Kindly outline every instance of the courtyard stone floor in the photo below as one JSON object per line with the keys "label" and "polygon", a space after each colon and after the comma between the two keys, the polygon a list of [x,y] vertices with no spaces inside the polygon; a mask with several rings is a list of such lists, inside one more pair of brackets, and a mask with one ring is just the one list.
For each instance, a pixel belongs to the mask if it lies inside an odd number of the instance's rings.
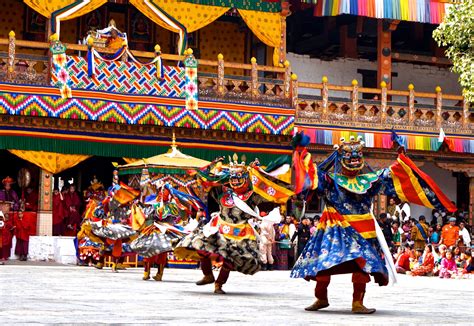
{"label": "courtyard stone floor", "polygon": [[380,287],[373,283],[369,283],[365,301],[366,306],[377,308],[377,313],[367,316],[350,314],[352,287],[349,274],[333,277],[329,290],[330,307],[320,312],[307,312],[302,309],[313,302],[314,284],[300,279],[290,279],[288,271],[259,272],[252,277],[233,272],[224,288],[228,295],[214,295],[212,285],[198,287],[193,283],[202,276],[200,270],[166,269],[163,282],[142,281],[142,268],[130,268],[115,274],[108,269],[98,270],[93,268],[53,264],[15,263],[9,262],[0,267],[0,325],[35,323],[42,324],[58,323],[63,324],[163,324],[186,325],[190,324],[305,325],[314,324],[359,325],[450,325],[457,324],[474,325],[474,279],[450,280],[400,275],[396,286]]}

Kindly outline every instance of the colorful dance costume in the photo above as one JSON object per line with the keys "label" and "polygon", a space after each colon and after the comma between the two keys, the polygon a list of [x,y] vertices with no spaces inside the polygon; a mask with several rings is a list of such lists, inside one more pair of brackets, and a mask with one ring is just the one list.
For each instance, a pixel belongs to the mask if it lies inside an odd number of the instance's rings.
{"label": "colorful dance costume", "polygon": [[[347,273],[352,273],[353,291],[352,312],[357,313],[374,313],[375,309],[366,308],[363,304],[366,285],[370,280],[370,274],[380,286],[387,285],[389,271],[394,275],[390,252],[371,210],[372,201],[376,195],[381,194],[399,198],[404,201],[432,208],[456,210],[451,202],[440,190],[437,185],[406,156],[401,152],[395,163],[388,168],[363,174],[361,172],[365,164],[362,152],[364,144],[360,138],[356,141],[352,136],[349,142],[341,138],[341,144],[331,156],[316,167],[312,164],[305,147],[308,142],[307,136],[299,133],[295,138],[296,147],[294,157],[294,164],[297,193],[309,189],[315,189],[324,200],[325,208],[316,231],[310,239],[291,272],[291,277],[316,281],[315,295],[318,301],[305,309],[311,311],[318,310],[329,306],[327,291],[331,275]],[[386,259],[387,265],[382,258],[382,252]]]}

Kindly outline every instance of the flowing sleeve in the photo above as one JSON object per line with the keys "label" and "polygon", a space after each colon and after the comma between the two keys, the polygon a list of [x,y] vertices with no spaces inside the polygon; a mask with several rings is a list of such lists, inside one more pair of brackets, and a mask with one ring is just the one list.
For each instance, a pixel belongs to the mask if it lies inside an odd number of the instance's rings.
{"label": "flowing sleeve", "polygon": [[381,193],[388,196],[397,197],[402,201],[411,203],[433,209],[445,209],[451,212],[458,210],[451,201],[441,190],[434,180],[417,167],[413,161],[403,154],[399,154],[397,160],[388,168],[383,170],[380,177],[382,185]]}

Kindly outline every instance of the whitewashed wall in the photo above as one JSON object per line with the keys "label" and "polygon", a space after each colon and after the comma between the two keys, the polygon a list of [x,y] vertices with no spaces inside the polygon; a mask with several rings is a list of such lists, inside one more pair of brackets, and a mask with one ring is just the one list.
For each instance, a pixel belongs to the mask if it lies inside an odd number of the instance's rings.
{"label": "whitewashed wall", "polygon": [[[362,86],[362,75],[357,73],[357,69],[377,70],[377,63],[366,60],[346,59],[342,59],[331,61],[323,61],[319,59],[311,58],[306,55],[300,55],[288,52],[287,57],[292,66],[292,71],[298,75],[298,80],[308,82],[321,82],[322,76],[327,76],[329,83],[333,84],[350,86],[353,79],[357,79]],[[441,86],[443,93],[461,95],[461,88],[458,83],[458,76],[450,71],[446,68],[441,69],[433,66],[423,65],[417,65],[405,63],[392,63],[392,71],[398,73],[398,76],[393,78],[392,83],[392,88],[398,90],[407,90],[408,85],[412,82],[415,86],[415,90],[421,92],[433,92],[436,86]],[[315,94],[319,95],[319,91],[305,89],[300,91],[301,94]],[[431,99],[427,102],[422,99],[416,99],[420,103],[432,103]],[[335,93],[329,93],[333,96],[341,96]],[[456,104],[447,101],[446,104]]]}

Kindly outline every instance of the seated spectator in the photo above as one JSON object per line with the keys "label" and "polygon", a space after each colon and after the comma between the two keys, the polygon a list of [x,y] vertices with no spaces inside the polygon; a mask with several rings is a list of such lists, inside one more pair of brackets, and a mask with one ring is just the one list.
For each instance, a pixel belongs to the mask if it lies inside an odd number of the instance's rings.
{"label": "seated spectator", "polygon": [[461,255],[461,251],[459,247],[457,246],[453,248],[453,257],[456,263],[457,267],[461,267],[462,259]]}
{"label": "seated spectator", "polygon": [[454,275],[458,275],[458,271],[455,260],[454,259],[453,254],[450,250],[446,252],[446,257],[442,259],[439,273],[439,277],[442,278],[450,278]]}
{"label": "seated spectator", "polygon": [[429,276],[432,274],[434,267],[434,262],[433,249],[432,245],[426,245],[425,248],[423,256],[423,261],[421,265],[415,268],[410,272],[407,272],[407,274],[415,276]]}
{"label": "seated spectator", "polygon": [[472,259],[472,252],[471,250],[467,250],[463,253],[464,257],[464,265],[462,273],[465,274],[470,274],[474,273],[474,263]]}
{"label": "seated spectator", "polygon": [[440,245],[439,247],[435,247],[434,257],[435,259],[435,267],[433,271],[433,274],[438,277],[442,259],[445,258],[446,250],[447,252],[447,247],[444,245]]}
{"label": "seated spectator", "polygon": [[397,273],[404,274],[408,271],[410,271],[410,263],[411,251],[409,246],[404,246],[406,247],[401,247],[401,253],[396,262],[395,265]]}

